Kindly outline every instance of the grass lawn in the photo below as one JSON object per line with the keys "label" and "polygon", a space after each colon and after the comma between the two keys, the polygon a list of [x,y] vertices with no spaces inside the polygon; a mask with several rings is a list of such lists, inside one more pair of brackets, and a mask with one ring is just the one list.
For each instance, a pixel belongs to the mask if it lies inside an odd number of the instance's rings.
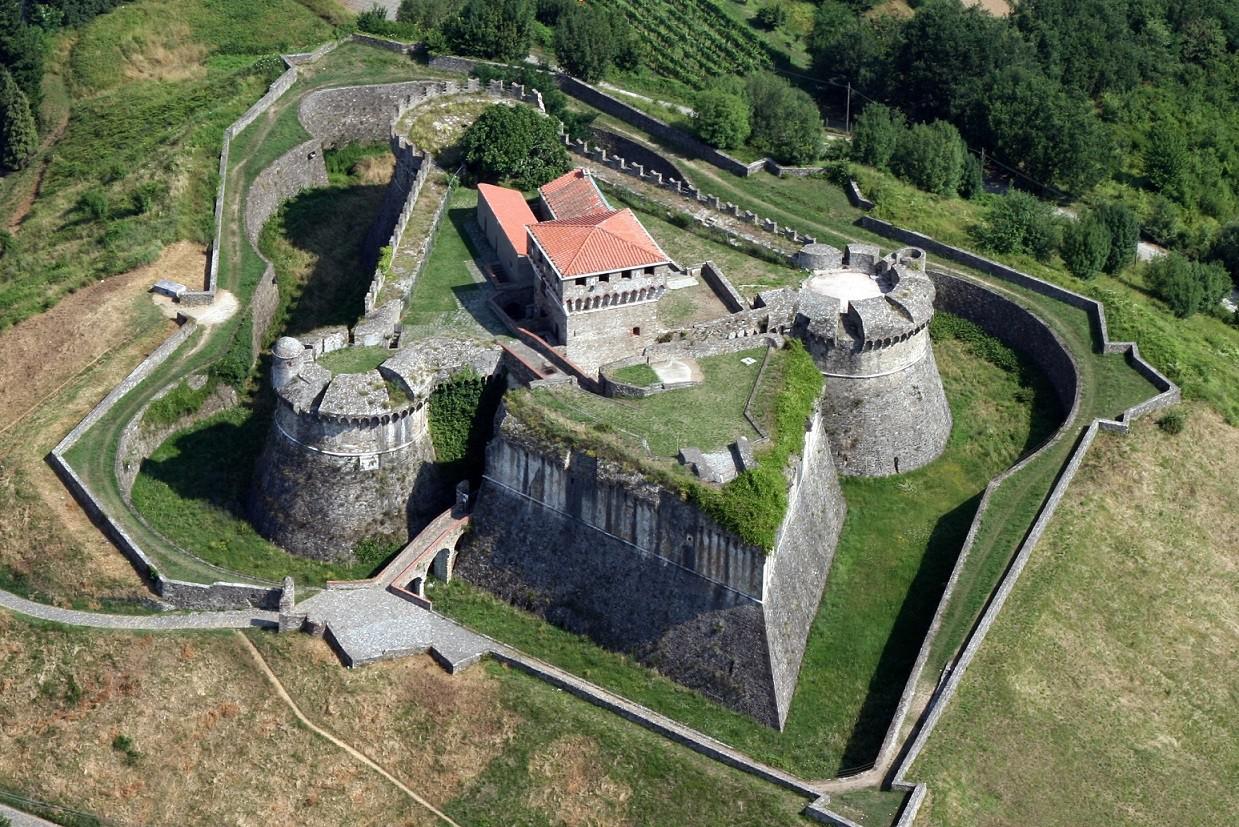
{"label": "grass lawn", "polygon": [[363,373],[375,369],[394,354],[393,350],[380,346],[369,347],[350,347],[324,354],[316,360],[317,364],[335,374],[346,374]]}
{"label": "grass lawn", "polygon": [[805,800],[758,779],[719,764],[519,672],[488,661],[457,675],[447,675],[428,657],[413,657],[345,671],[322,642],[305,637],[250,634],[298,703],[312,719],[366,747],[366,752],[461,824],[634,824],[653,825],[718,824],[757,825],[802,823],[797,815]]}
{"label": "grass lawn", "polygon": [[1239,432],[1202,404],[1188,404],[1188,430],[1172,437],[1145,419],[1127,436],[1101,434],[1001,613],[909,777],[930,783],[930,796],[916,823],[942,825],[1037,824],[1230,824],[1239,805],[1233,781],[1239,758],[1239,735],[1233,710],[1236,685],[1234,671],[1220,666],[1237,660],[1234,549],[1239,546],[1239,503],[1231,460],[1239,449]]}
{"label": "grass lawn", "polygon": [[439,166],[453,170],[460,162],[460,153],[456,146],[467,128],[487,109],[500,102],[494,98],[483,95],[459,95],[429,101],[408,113],[397,126],[397,130],[405,134],[414,145],[434,156]]}
{"label": "grass lawn", "polygon": [[[493,261],[490,249],[476,247],[471,232],[481,236],[475,217],[478,194],[476,188],[460,186],[450,191],[448,208],[435,233],[431,251],[408,302],[404,320],[415,336],[453,334],[471,336],[502,332],[501,326],[485,304],[486,297],[476,263]],[[409,243],[417,243],[415,238],[406,233]]]}
{"label": "grass lawn", "polygon": [[[698,386],[665,392],[640,399],[607,398],[568,387],[536,390],[530,395],[536,403],[562,416],[605,433],[613,433],[639,450],[643,440],[654,457],[674,458],[682,447],[697,447],[704,451],[719,450],[742,435],[754,441],[760,437],[743,416],[745,404],[756,380],[766,349],[758,349],[699,359],[704,381]],[[774,373],[785,354],[776,351],[771,357]],[[744,358],[753,359],[753,364],[743,364]]]}
{"label": "grass lawn", "polygon": [[501,603],[463,582],[431,591],[436,608],[491,635],[698,728],[763,760],[808,777],[827,777],[872,760],[986,482],[1045,434],[1054,421],[1052,396],[1043,384],[1021,387],[1019,378],[980,359],[956,340],[939,341],[935,350],[956,423],[945,456],[923,469],[897,478],[843,481],[849,513],[819,613],[812,629],[787,727],[781,734],[722,708],[626,659]]}
{"label": "grass lawn", "polygon": [[639,363],[621,368],[610,373],[610,379],[641,387],[651,385],[659,381],[658,376],[647,363]]}
{"label": "grass lawn", "polygon": [[215,565],[273,581],[291,574],[299,584],[320,585],[327,579],[365,578],[373,567],[362,564],[349,565],[321,563],[287,553],[258,534],[246,518],[246,506],[254,464],[267,436],[269,419],[243,407],[221,413],[170,438],[145,461],[131,493],[135,508],[169,540]]}

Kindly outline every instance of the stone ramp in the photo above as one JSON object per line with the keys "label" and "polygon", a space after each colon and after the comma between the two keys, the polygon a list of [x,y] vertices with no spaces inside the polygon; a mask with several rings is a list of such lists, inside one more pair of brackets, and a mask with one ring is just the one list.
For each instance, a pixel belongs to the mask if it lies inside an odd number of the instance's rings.
{"label": "stone ramp", "polygon": [[323,591],[298,605],[297,612],[305,614],[311,626],[321,624],[327,629],[325,634],[348,666],[358,666],[382,660],[429,652],[448,672],[455,672],[476,662],[493,647],[493,642],[468,630],[453,622],[384,590],[366,589]]}

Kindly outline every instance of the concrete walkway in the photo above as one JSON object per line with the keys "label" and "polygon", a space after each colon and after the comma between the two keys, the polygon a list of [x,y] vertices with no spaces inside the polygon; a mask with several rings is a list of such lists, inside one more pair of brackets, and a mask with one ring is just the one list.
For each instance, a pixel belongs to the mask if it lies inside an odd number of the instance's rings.
{"label": "concrete walkway", "polygon": [[54,823],[10,807],[0,803],[0,817],[7,818],[13,827],[55,827]]}
{"label": "concrete walkway", "polygon": [[5,591],[0,591],[0,607],[36,619],[68,625],[100,629],[143,631],[162,631],[247,628],[253,626],[277,626],[278,615],[274,612],[255,610],[203,612],[180,614],[124,615],[65,609],[34,602]]}

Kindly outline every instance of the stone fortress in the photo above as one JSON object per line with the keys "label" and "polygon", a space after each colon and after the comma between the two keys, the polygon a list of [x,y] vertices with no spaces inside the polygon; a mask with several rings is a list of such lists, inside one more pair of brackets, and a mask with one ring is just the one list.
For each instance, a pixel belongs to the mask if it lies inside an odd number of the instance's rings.
{"label": "stone fortress", "polygon": [[[399,323],[416,280],[395,281],[379,267],[366,301],[366,315],[350,329],[332,328],[279,339],[272,349],[273,421],[251,493],[251,519],[260,532],[292,553],[322,560],[348,560],[361,542],[377,537],[412,538],[449,506],[469,512],[470,528],[451,560],[455,574],[556,624],[631,656],[691,688],[773,727],[784,726],[808,636],[825,586],[846,509],[836,475],[895,475],[924,465],[943,452],[952,424],[927,333],[935,295],[920,249],[904,248],[884,256],[872,245],[805,244],[796,258],[805,275],[800,287],[764,291],[745,304],[717,266],[699,270],[731,313],[676,329],[661,325],[657,309],[675,283],[696,283],[689,269],[671,259],[630,209],[614,209],[587,169],[576,169],[542,187],[533,207],[515,189],[479,184],[476,225],[496,262],[484,285],[492,309],[513,335],[416,334]],[[479,479],[454,489],[437,464],[428,413],[435,390],[469,376],[505,387],[575,385],[583,392],[617,395],[622,387],[607,378],[612,367],[636,362],[692,364],[699,358],[781,344],[799,338],[825,378],[823,395],[806,423],[800,450],[783,470],[788,504],[772,548],[759,548],[723,527],[681,493],[631,467],[540,434],[500,405]],[[406,213],[434,160],[392,132],[398,172],[374,238],[399,240]],[[349,347],[387,348],[374,369],[333,373],[322,357]],[[715,479],[703,473],[698,446],[682,446],[681,459],[704,485],[715,485],[760,461],[741,440],[732,473]],[[675,393],[685,383],[665,382],[649,392]],[[396,121],[423,95],[396,105]],[[509,95],[537,107],[541,102],[516,89]],[[424,599],[423,577],[412,588]]]}

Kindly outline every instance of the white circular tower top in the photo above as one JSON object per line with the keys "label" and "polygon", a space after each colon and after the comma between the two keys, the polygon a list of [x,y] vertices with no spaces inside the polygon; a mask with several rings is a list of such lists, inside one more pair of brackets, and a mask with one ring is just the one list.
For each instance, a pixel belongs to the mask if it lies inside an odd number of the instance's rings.
{"label": "white circular tower top", "polygon": [[294,359],[301,355],[304,349],[303,345],[298,339],[289,336],[279,337],[275,343],[272,350],[274,357],[282,359]]}

